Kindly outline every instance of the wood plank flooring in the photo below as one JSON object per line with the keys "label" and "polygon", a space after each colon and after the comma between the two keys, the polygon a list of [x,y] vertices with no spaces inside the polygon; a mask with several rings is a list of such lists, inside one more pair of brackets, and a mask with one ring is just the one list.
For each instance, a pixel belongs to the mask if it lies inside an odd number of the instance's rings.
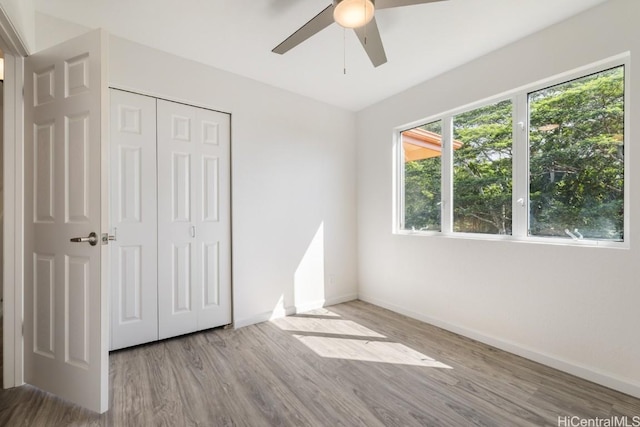
{"label": "wood plank flooring", "polygon": [[2,302],[0,302],[0,389],[2,388],[3,382],[3,372],[4,374],[3,365],[3,319],[2,306]]}
{"label": "wood plank flooring", "polygon": [[575,416],[586,418],[621,416],[640,416],[640,400],[557,371],[474,341],[360,301],[355,301],[312,312],[234,330],[213,330],[113,353],[110,357],[111,410],[99,417],[28,386],[0,391],[0,426],[379,426],[558,426],[558,416]]}

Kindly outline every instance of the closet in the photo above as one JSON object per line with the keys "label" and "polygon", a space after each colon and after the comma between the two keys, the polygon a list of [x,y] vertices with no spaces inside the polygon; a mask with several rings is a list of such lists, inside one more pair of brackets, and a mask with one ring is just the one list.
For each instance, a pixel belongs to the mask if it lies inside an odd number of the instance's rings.
{"label": "closet", "polygon": [[127,347],[231,323],[230,163],[230,116],[223,113],[119,90],[111,89],[110,169],[111,229],[112,236],[111,257],[111,350]]}

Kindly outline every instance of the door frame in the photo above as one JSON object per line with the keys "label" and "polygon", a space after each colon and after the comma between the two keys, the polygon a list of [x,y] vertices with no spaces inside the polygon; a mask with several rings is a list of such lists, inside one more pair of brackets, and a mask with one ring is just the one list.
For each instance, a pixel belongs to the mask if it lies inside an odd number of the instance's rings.
{"label": "door frame", "polygon": [[[24,203],[23,172],[24,164],[23,151],[24,143],[23,60],[30,52],[4,8],[0,5],[0,47],[3,51],[5,60],[4,99],[4,128],[3,132],[4,170],[3,184],[4,188],[3,202],[4,206],[4,247],[3,272],[3,328],[4,332],[3,347],[3,380],[2,389],[23,385],[23,353],[22,336],[23,294],[23,249],[24,237],[23,233]],[[8,205],[13,209],[7,210]]]}

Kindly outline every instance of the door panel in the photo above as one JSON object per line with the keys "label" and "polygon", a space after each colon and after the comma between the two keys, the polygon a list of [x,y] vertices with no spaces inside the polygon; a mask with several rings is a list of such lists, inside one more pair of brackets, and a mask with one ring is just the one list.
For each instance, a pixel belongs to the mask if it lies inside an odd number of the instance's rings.
{"label": "door panel", "polygon": [[106,187],[102,175],[106,166],[102,145],[105,119],[103,105],[106,77],[102,55],[106,36],[97,30],[36,54],[25,59],[25,244],[24,369],[26,382],[97,412],[105,412],[108,406],[108,344],[105,333],[108,329],[105,272],[102,268],[106,253],[105,246],[70,242],[70,238],[87,236],[92,232],[100,235],[107,215],[105,199]]}
{"label": "door panel", "polygon": [[192,305],[191,296],[193,283],[191,279],[191,270],[192,258],[191,243],[173,244],[173,257],[171,265],[173,274],[171,278],[173,299],[173,305],[171,314],[186,313],[192,311]]}
{"label": "door panel", "polygon": [[159,312],[159,339],[197,331],[197,289],[199,282],[197,256],[192,235],[195,227],[192,215],[196,208],[193,193],[193,185],[196,181],[196,171],[193,161],[195,150],[194,132],[195,112],[193,107],[161,100],[157,101],[158,137],[158,290]]}
{"label": "door panel", "polygon": [[196,123],[199,134],[197,184],[195,190],[198,195],[196,206],[197,217],[195,222],[198,233],[197,237],[199,265],[201,282],[199,293],[198,329],[204,329],[231,323],[231,240],[230,231],[231,227],[230,210],[230,120],[229,115],[205,109],[196,109]]}
{"label": "door panel", "polygon": [[215,243],[203,243],[203,257],[204,261],[203,270],[204,298],[203,304],[205,309],[215,306],[219,306],[220,302],[220,259],[219,252],[220,242],[216,241]]}
{"label": "door panel", "polygon": [[82,113],[72,117],[65,117],[65,152],[64,156],[65,160],[65,217],[67,223],[85,223],[89,221],[88,213],[89,201],[89,138],[89,118],[88,113]]}
{"label": "door panel", "polygon": [[230,117],[225,114],[158,99],[158,247],[159,337],[164,338],[231,323],[230,229]]}
{"label": "door panel", "polygon": [[220,187],[219,166],[219,158],[211,156],[203,156],[203,190],[202,194],[203,200],[203,221],[208,222],[217,222],[219,219],[219,191]]}
{"label": "door panel", "polygon": [[110,152],[112,161],[111,176],[111,230],[116,239],[111,246],[111,350],[158,340],[157,303],[157,225],[156,182],[156,99],[150,97],[112,89],[110,93],[111,113],[111,137]]}
{"label": "door panel", "polygon": [[65,359],[68,363],[83,369],[89,368],[89,327],[90,321],[88,308],[90,289],[89,275],[90,271],[90,258],[79,256],[65,256],[65,304],[68,312],[65,318]]}
{"label": "door panel", "polygon": [[45,256],[34,254],[34,315],[34,326],[33,351],[38,354],[50,358],[55,358],[54,342],[55,326],[55,258],[52,256]]}
{"label": "door panel", "polygon": [[51,223],[55,221],[54,214],[53,190],[54,184],[54,127],[53,123],[46,123],[41,125],[36,125],[35,134],[34,163],[35,185],[35,198],[34,221],[37,223]]}
{"label": "door panel", "polygon": [[191,161],[191,157],[189,153],[173,152],[172,155],[173,160],[170,178],[171,178],[171,186],[172,192],[171,203],[173,215],[172,222],[175,223],[180,222],[191,223],[191,178],[192,174]]}

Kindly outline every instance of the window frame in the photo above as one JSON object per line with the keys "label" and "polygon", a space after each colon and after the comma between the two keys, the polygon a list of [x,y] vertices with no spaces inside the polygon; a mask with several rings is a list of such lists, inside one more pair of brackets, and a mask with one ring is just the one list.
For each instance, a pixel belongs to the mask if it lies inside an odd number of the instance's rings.
{"label": "window frame", "polygon": [[[631,109],[630,86],[630,54],[627,52],[619,55],[546,78],[524,86],[397,127],[393,130],[394,160],[394,193],[393,234],[495,241],[507,241],[574,246],[602,247],[628,249],[630,245],[630,184],[629,180],[630,156],[630,113]],[[534,92],[585,77],[617,67],[623,67],[624,73],[624,146],[623,233],[623,241],[587,239],[569,239],[565,238],[529,235],[530,209],[529,178],[529,95]],[[507,235],[459,232],[453,231],[453,122],[455,116],[485,106],[501,102],[506,100],[512,101],[512,234]],[[441,195],[441,231],[404,229],[405,201],[404,193],[405,187],[404,153],[402,143],[402,132],[437,120],[442,120]]]}

